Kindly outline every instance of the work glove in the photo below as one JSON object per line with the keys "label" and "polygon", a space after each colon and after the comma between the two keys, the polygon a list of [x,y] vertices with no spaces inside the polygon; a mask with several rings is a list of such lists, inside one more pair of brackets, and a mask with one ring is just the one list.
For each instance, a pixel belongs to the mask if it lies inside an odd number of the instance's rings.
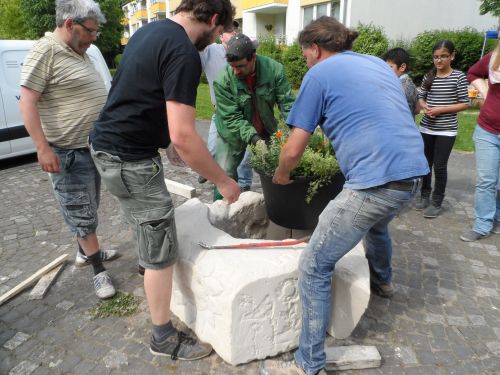
{"label": "work glove", "polygon": [[256,134],[252,137],[251,142],[251,144],[258,148],[262,149],[263,152],[267,152],[268,150],[267,144],[266,144],[265,140],[261,138],[258,134]]}

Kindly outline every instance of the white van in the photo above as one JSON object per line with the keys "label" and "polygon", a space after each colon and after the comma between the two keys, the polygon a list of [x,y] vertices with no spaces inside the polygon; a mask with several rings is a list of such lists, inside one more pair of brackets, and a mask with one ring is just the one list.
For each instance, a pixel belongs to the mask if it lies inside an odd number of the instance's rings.
{"label": "white van", "polygon": [[[24,126],[19,108],[20,92],[20,76],[23,63],[26,55],[34,45],[35,41],[22,40],[0,40],[0,160],[12,157],[36,152],[35,148]],[[111,85],[111,76],[104,59],[97,46],[91,45],[87,52],[104,82],[109,92]]]}

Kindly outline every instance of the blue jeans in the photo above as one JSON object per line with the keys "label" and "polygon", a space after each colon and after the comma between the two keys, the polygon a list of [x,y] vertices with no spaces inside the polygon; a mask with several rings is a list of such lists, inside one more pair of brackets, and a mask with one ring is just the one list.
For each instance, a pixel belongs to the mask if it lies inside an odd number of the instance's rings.
{"label": "blue jeans", "polygon": [[[244,156],[237,169],[238,178],[238,182],[240,187],[249,187],[252,185],[253,175],[253,171],[250,165],[250,161],[251,153],[247,150]],[[217,137],[217,130],[215,124],[215,114],[212,115],[209,131],[208,134],[207,145],[208,149],[212,156],[215,156],[216,143]]]}
{"label": "blue jeans", "polygon": [[98,223],[98,216],[97,212],[99,205],[101,180],[88,149],[62,149],[54,146],[50,146],[60,160],[61,166],[59,173],[49,173],[55,195],[58,202],[65,221],[72,233],[76,234],[80,238],[85,238],[87,235],[95,233]]}
{"label": "blue jeans", "polygon": [[496,135],[485,130],[478,125],[476,126],[473,137],[475,145],[476,169],[475,212],[475,220],[473,228],[474,231],[481,234],[488,234],[492,229],[495,221],[500,221],[500,135]]}
{"label": "blue jeans", "polygon": [[391,281],[392,275],[391,261],[392,255],[392,246],[388,228],[389,223],[402,207],[410,202],[419,187],[418,179],[416,179],[412,191],[395,190],[378,187],[362,190],[344,189],[335,199],[330,202],[320,215],[318,224],[307,247],[302,254],[299,263],[299,291],[302,309],[302,327],[298,349],[295,354],[295,359],[308,375],[314,375],[325,366],[324,342],[331,309],[331,282],[336,263],[360,241],[364,238],[364,245],[372,279],[376,283],[387,283]]}

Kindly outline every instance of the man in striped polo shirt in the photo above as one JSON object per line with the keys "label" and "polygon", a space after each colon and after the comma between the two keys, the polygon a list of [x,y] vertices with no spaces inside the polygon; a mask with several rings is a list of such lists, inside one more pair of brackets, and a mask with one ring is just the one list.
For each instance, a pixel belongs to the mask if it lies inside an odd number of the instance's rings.
{"label": "man in striped polo shirt", "polygon": [[94,271],[93,283],[98,298],[110,298],[116,293],[111,279],[101,261],[115,259],[119,254],[114,250],[101,251],[96,233],[98,221],[97,212],[100,195],[100,177],[91,158],[87,142],[89,133],[107,99],[107,91],[103,81],[86,52],[99,35],[99,25],[106,21],[97,3],[91,0],[56,0],[56,28],[53,33],[48,32],[34,46],[25,60],[21,76],[21,94],[20,107],[26,128],[36,146],[38,161],[43,171],[48,172],[65,221],[72,232],[76,234],[79,249],[75,263],[77,265],[92,264]]}

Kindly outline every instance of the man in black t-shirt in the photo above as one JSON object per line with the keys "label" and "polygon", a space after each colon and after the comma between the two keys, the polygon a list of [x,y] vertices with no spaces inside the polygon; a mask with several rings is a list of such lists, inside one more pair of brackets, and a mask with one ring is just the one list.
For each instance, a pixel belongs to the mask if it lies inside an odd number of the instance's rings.
{"label": "man in black t-shirt", "polygon": [[192,169],[214,182],[226,200],[231,203],[239,198],[239,186],[234,180],[228,177],[212,158],[204,142],[195,129],[195,110],[196,92],[201,72],[201,65],[198,51],[213,43],[222,30],[232,24],[234,9],[228,0],[182,0],[172,18],[147,24],[138,30],[131,38],[126,47],[105,106],[90,135],[91,151],[98,170],[109,191],[118,198],[127,219],[135,229],[138,245],[139,265],[145,268],[144,285],[153,325],[150,349],[153,354],[189,360],[202,358],[211,352],[211,346],[177,331],[172,325],[170,319],[170,302],[172,287],[172,269],[177,257],[177,242],[174,218],[174,208],[165,184],[161,159],[158,153],[158,148],[167,148],[171,142],[180,156]]}

